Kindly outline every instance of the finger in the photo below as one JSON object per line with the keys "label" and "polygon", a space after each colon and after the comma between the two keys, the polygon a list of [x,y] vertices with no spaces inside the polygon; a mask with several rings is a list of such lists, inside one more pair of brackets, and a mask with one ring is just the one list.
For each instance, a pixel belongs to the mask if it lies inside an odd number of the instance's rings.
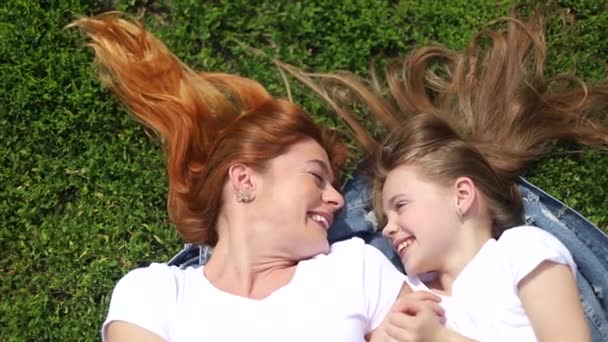
{"label": "finger", "polygon": [[397,312],[406,314],[411,315],[416,315],[421,309],[425,302],[423,301],[411,298],[404,298],[401,299],[393,305],[393,312]]}
{"label": "finger", "polygon": [[414,318],[412,317],[414,316],[399,312],[395,312],[397,313],[393,313],[389,316],[387,321],[388,323],[387,327],[389,327],[394,331],[400,329],[406,329],[410,326],[409,322]]}
{"label": "finger", "polygon": [[427,331],[427,333],[432,326],[431,330],[435,330],[441,326],[443,317],[436,315],[428,306],[421,309],[419,313],[408,322],[411,326],[406,328],[410,331],[417,332],[423,333],[421,332]]}
{"label": "finger", "polygon": [[403,342],[412,341],[411,337],[411,333],[407,330],[401,328],[397,326],[392,325],[387,327],[385,331],[386,335],[386,341],[396,341]]}
{"label": "finger", "polygon": [[441,302],[442,298],[439,296],[429,291],[416,291],[402,298],[411,298],[421,300],[427,300],[437,302]]}
{"label": "finger", "polygon": [[408,315],[414,316],[418,314],[422,308],[427,308],[438,316],[443,318],[445,315],[445,311],[437,302],[431,301],[412,300],[411,298],[407,300],[402,300],[398,303],[393,306],[393,312],[397,312],[402,313]]}
{"label": "finger", "polygon": [[387,336],[385,340],[387,342],[411,342],[411,340],[407,338],[401,337],[401,336],[394,338],[396,337]]}
{"label": "finger", "polygon": [[404,327],[397,327],[391,330],[391,332],[399,333],[400,330],[400,336],[409,336],[409,338],[415,341],[419,341],[421,337],[437,332],[440,327],[440,318],[433,314],[428,312],[428,309],[425,314],[420,314],[416,316],[410,316],[408,320],[403,321]]}
{"label": "finger", "polygon": [[430,292],[424,291],[419,291],[397,299],[393,306],[393,311],[398,311],[402,312],[404,307],[409,306],[412,301],[426,301],[438,303],[441,301],[441,297],[438,296]]}
{"label": "finger", "polygon": [[439,303],[431,302],[427,302],[426,301],[425,306],[430,309],[430,311],[434,313],[437,317],[441,317],[439,318],[445,317],[445,309],[438,304]]}
{"label": "finger", "polygon": [[386,326],[385,332],[387,337],[390,337],[398,341],[416,341],[427,340],[429,333],[436,332],[441,326],[441,318],[436,315],[432,310],[432,305],[428,302],[418,302],[423,304],[418,307],[418,315],[411,315],[400,313],[392,313]]}
{"label": "finger", "polygon": [[419,313],[415,315],[412,315],[404,313],[393,313],[387,317],[386,322],[387,331],[389,327],[392,332],[401,331],[416,331],[417,327],[420,326],[421,322],[425,322],[429,320],[429,315],[432,315],[434,320],[440,320],[441,318],[433,313],[429,308],[419,307]]}
{"label": "finger", "polygon": [[445,309],[442,307],[437,303],[428,301],[423,301],[425,302],[420,302],[420,304],[417,308],[416,316],[429,314],[430,315],[437,316],[435,317],[441,318],[445,316]]}

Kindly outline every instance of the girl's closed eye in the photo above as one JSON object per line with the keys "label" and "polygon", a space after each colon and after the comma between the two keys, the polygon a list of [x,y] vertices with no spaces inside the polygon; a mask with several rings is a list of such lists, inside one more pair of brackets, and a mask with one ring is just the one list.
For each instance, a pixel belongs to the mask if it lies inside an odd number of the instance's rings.
{"label": "girl's closed eye", "polygon": [[403,210],[407,205],[407,202],[405,201],[400,201],[396,203],[395,203],[394,207],[397,212],[399,212]]}

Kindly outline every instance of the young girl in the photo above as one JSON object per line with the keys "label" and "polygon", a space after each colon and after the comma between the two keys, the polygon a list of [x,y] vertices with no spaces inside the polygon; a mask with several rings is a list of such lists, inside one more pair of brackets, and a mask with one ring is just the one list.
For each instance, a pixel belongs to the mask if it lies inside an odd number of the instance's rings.
{"label": "young girl", "polygon": [[[378,169],[375,187],[377,212],[384,218],[383,232],[399,255],[408,275],[407,282],[414,291],[430,291],[442,297],[442,305],[446,312],[445,327],[477,341],[591,341],[574,278],[576,266],[568,250],[559,240],[547,232],[535,227],[521,225],[521,200],[514,183],[496,173],[494,168],[476,148],[458,136],[448,124],[434,115],[422,114],[411,119],[407,124],[390,135],[378,157]],[[421,312],[401,309],[393,311],[394,318],[387,320],[387,335],[399,339],[421,329],[430,336],[419,336],[423,341],[441,334],[439,319],[428,315],[420,321],[421,327],[413,328],[407,325]]]}
{"label": "young girl", "polygon": [[[605,113],[608,106],[608,87],[606,81],[593,87],[574,77],[546,79],[544,69],[546,52],[543,17],[532,14],[526,21],[513,16],[498,22],[507,23],[504,29],[487,29],[475,35],[466,50],[459,52],[436,46],[423,47],[413,51],[402,61],[389,63],[385,77],[389,89],[381,89],[378,77],[367,83],[348,73],[308,75],[288,66],[283,67],[322,95],[356,132],[360,125],[341,105],[349,91],[387,128],[394,131],[380,148],[374,185],[376,215],[382,219],[380,224],[404,264],[410,286],[414,291],[426,290],[441,296],[446,315],[444,323],[422,305],[415,306],[398,303],[384,325],[387,340],[417,341],[446,340],[446,331],[457,331],[465,339],[488,341],[590,341],[589,326],[598,341],[605,335],[602,325],[587,309],[587,324],[579,299],[576,284],[576,266],[570,253],[559,240],[543,230],[522,224],[522,199],[515,184],[530,162],[546,154],[555,139],[571,140],[580,144],[605,149],[608,142],[608,128],[589,114]],[[319,86],[310,76],[332,81]],[[370,144],[363,140],[362,145],[368,152]],[[326,87],[340,89],[329,92]],[[380,95],[389,93],[389,100]]]}

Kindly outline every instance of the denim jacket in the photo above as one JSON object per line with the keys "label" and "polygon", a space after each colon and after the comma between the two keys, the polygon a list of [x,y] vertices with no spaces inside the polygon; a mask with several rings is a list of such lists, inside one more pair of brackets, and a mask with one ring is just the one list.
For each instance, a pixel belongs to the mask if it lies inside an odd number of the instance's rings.
{"label": "denim jacket", "polygon": [[[517,184],[523,199],[525,224],[536,226],[553,234],[569,249],[577,265],[577,283],[586,317],[590,325],[593,341],[608,341],[608,301],[605,292],[608,288],[608,236],[575,211],[523,178],[519,178]],[[403,267],[398,256],[392,249],[389,243],[377,229],[377,225],[372,210],[372,196],[370,184],[362,172],[358,169],[353,177],[345,182],[342,187],[346,205],[336,216],[328,234],[328,240],[332,243],[356,236],[360,237],[383,252],[395,266],[403,272]],[[169,265],[176,265],[181,267],[198,266],[206,262],[212,251],[209,246],[194,246],[187,244],[184,249],[169,261]]]}

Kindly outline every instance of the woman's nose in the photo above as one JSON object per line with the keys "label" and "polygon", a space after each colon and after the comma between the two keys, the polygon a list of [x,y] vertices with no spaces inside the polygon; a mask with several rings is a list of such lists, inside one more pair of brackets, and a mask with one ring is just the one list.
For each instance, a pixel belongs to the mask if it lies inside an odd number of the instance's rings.
{"label": "woman's nose", "polygon": [[338,210],[343,207],[344,203],[344,199],[342,195],[331,185],[328,185],[328,186],[325,191],[324,190],[322,201],[330,205],[333,211],[334,212]]}

